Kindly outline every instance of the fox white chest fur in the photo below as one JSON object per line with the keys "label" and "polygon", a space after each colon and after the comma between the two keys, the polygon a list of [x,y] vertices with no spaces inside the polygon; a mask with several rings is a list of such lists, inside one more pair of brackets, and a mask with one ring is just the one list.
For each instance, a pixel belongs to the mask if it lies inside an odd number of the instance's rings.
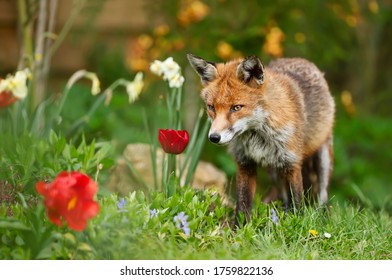
{"label": "fox white chest fur", "polygon": [[258,128],[248,130],[237,137],[229,144],[229,149],[232,154],[236,155],[236,160],[240,162],[246,162],[251,160],[264,167],[271,167],[285,169],[292,165],[296,162],[297,158],[296,154],[288,149],[287,144],[294,131],[294,127],[290,126],[277,130],[272,129],[266,123]]}

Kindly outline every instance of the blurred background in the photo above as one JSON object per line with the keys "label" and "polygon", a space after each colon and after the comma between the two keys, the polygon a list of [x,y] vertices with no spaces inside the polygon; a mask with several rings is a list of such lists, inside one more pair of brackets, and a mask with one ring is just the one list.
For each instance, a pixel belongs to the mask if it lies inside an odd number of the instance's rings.
{"label": "blurred background", "polygon": [[[80,69],[96,72],[104,88],[118,78],[132,79],[138,70],[145,72],[145,89],[136,104],[128,105],[126,94],[114,94],[110,107],[102,107],[85,129],[86,138],[112,141],[117,155],[121,155],[127,143],[148,142],[143,120],[143,110],[147,111],[149,118],[156,118],[157,108],[163,107],[161,97],[166,86],[149,72],[149,64],[156,59],[163,60],[171,55],[180,64],[186,80],[184,98],[185,127],[191,128],[201,104],[199,96],[200,82],[187,63],[185,54],[193,53],[208,60],[218,62],[255,54],[266,64],[274,58],[285,57],[303,57],[312,61],[324,72],[337,106],[336,122],[334,134],[335,166],[331,187],[331,198],[337,201],[357,201],[366,207],[385,208],[392,214],[392,147],[392,0],[335,0],[299,1],[279,0],[269,1],[199,0],[46,0],[48,7],[55,2],[57,9],[54,32],[66,27],[69,31],[64,41],[52,56],[49,77],[45,95],[54,97],[62,90],[70,75]],[[21,62],[21,36],[18,21],[18,0],[0,0],[0,77],[5,77],[9,73],[14,73]],[[206,142],[202,159],[211,162],[226,173],[229,181],[228,191],[234,190],[232,185],[235,174],[235,165],[225,149]],[[90,107],[89,84],[76,86],[71,92],[78,98],[70,98],[68,106],[73,109],[65,111],[64,120],[72,122]],[[25,2],[30,4],[28,17],[33,19],[37,14],[40,1],[33,0]],[[260,194],[266,193],[269,184],[267,176],[261,172],[259,181],[264,187]]]}

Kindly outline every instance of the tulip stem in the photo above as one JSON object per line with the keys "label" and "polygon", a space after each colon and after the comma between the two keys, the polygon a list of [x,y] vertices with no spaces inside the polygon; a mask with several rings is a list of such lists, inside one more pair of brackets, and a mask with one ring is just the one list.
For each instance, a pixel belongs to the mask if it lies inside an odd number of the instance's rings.
{"label": "tulip stem", "polygon": [[169,173],[170,175],[173,171],[176,176],[176,155],[172,154],[170,154],[169,156],[170,164]]}
{"label": "tulip stem", "polygon": [[166,171],[168,171],[164,174],[167,174],[164,182],[165,184],[165,192],[167,197],[169,197],[173,195],[176,191],[177,185],[178,180],[176,174],[176,155],[174,154],[168,154],[167,161],[165,161],[165,162],[167,166]]}
{"label": "tulip stem", "polygon": [[164,190],[167,197],[171,196],[172,192],[171,187],[172,189],[174,188],[173,183],[173,176],[176,177],[176,155],[174,154],[166,154],[165,158],[164,159],[162,167],[163,167],[162,174],[163,174],[162,181],[162,185]]}
{"label": "tulip stem", "polygon": [[167,194],[168,184],[168,177],[169,179],[168,172],[169,168],[168,167],[168,159],[167,154],[165,154],[163,155],[162,164],[162,168],[161,189],[165,191],[166,195]]}

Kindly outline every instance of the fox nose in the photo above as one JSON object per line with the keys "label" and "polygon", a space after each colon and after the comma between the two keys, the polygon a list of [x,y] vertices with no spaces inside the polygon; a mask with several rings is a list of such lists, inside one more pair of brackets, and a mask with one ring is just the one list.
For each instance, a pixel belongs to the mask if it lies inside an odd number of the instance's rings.
{"label": "fox nose", "polygon": [[214,143],[218,143],[220,141],[221,137],[219,134],[214,133],[210,135],[209,136],[210,141]]}

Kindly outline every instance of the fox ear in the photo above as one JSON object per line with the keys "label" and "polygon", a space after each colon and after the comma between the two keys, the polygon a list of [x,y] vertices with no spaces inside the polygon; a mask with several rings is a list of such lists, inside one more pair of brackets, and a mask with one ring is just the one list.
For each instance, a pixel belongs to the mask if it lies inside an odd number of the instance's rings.
{"label": "fox ear", "polygon": [[238,65],[237,70],[237,76],[238,78],[246,83],[247,83],[251,82],[253,78],[257,84],[258,85],[259,85],[263,84],[264,80],[264,68],[260,60],[257,56],[250,56],[246,58]]}
{"label": "fox ear", "polygon": [[209,62],[201,58],[191,54],[187,54],[187,57],[193,69],[197,72],[200,77],[203,84],[204,85],[212,81],[216,78],[217,74],[216,64],[213,62]]}

